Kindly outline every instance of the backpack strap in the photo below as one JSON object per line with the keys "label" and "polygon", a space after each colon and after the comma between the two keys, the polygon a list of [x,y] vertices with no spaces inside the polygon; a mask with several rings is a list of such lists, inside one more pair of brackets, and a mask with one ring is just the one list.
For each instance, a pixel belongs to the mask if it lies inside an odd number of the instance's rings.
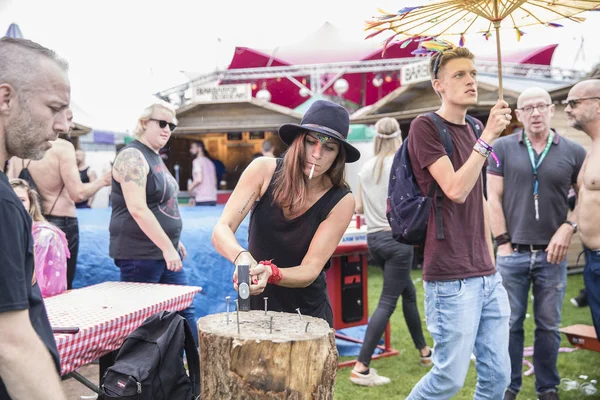
{"label": "backpack strap", "polygon": [[[435,202],[436,230],[436,235],[438,240],[445,240],[443,221],[442,204],[444,194],[435,179],[430,190],[429,197],[433,197],[434,192],[436,200]],[[453,149],[451,138],[447,127],[440,116],[434,112],[425,113],[425,116],[434,122],[440,138],[449,158],[452,155]]]}
{"label": "backpack strap", "polygon": [[425,114],[426,117],[433,121],[435,125],[443,145],[450,159],[451,154],[452,156],[453,148],[451,138],[447,127],[440,116],[434,112],[430,112]]}
{"label": "backpack strap", "polygon": [[478,123],[476,119],[468,114],[466,114],[465,118],[467,123],[470,125],[474,133],[475,133],[476,139],[479,139],[482,133],[482,128],[480,124]]}
{"label": "backpack strap", "polygon": [[200,367],[198,350],[192,334],[191,328],[185,319],[183,319],[185,338],[184,348],[187,356],[189,375],[192,385],[192,392],[195,399],[198,399],[200,395]]}
{"label": "backpack strap", "polygon": [[58,200],[60,197],[65,186],[64,184],[63,184],[60,191],[55,200],[51,208],[48,212],[47,215],[50,216],[52,215],[52,212],[54,209]]}

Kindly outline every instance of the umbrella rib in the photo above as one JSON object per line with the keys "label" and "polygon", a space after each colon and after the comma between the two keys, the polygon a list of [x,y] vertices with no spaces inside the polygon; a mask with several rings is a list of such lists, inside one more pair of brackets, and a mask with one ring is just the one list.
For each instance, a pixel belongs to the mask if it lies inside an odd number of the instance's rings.
{"label": "umbrella rib", "polygon": [[493,18],[493,9],[491,6],[493,2],[494,1],[490,2],[486,1],[483,5],[478,5],[479,3],[473,5],[472,8],[476,8],[481,11],[478,14],[488,20],[492,20]]}
{"label": "umbrella rib", "polygon": [[[401,25],[408,25],[412,23],[426,21],[424,22],[428,22],[432,19],[434,19],[447,13],[455,10],[461,8],[455,4],[448,4],[443,7],[437,8],[430,8],[427,14],[423,13],[422,15],[416,16],[409,15],[402,19],[393,22],[397,23],[401,23]],[[414,29],[412,27],[408,29]]]}
{"label": "umbrella rib", "polygon": [[520,7],[526,2],[522,0],[510,1],[512,0],[504,0],[503,2],[502,0],[502,5],[505,11],[500,15],[500,19],[503,20],[508,16],[511,15],[512,17],[512,13]]}
{"label": "umbrella rib", "polygon": [[[531,1],[531,5],[544,9],[553,13],[559,15],[563,18],[573,20],[571,17],[586,11],[590,11],[592,9],[580,8],[581,7],[566,5],[568,6],[565,6],[578,11],[573,13],[569,15],[564,14],[553,9],[545,5],[547,3],[540,1]],[[531,14],[527,9],[526,11],[531,15]],[[521,9],[525,10],[522,6]]]}
{"label": "umbrella rib", "polygon": [[[391,19],[379,21],[380,22],[368,27],[366,30],[375,29],[380,26],[388,24],[388,28],[382,28],[382,30],[385,29],[393,30],[395,32],[400,27],[408,25],[412,23],[421,21],[424,19],[428,20],[446,12],[448,8],[452,7],[452,5],[446,5],[441,9],[428,7],[425,14],[425,12],[421,12],[422,15],[415,15],[411,12],[402,16],[398,16]],[[414,29],[411,27],[407,29]]]}
{"label": "umbrella rib", "polygon": [[474,18],[468,26],[464,29],[463,33],[466,33],[476,21],[476,20],[481,17],[477,14],[476,14]]}
{"label": "umbrella rib", "polygon": [[[406,23],[401,25],[405,26],[414,23],[418,24],[410,26],[407,28],[401,28],[401,26],[391,26],[390,29],[397,33],[401,33],[414,36],[418,36],[423,34],[427,29],[431,29],[436,26],[462,11],[463,11],[460,7],[455,7],[449,10],[447,9],[442,10],[438,10],[425,18],[417,20],[409,21],[405,21]],[[447,14],[449,12],[454,12],[452,11],[456,11],[456,12],[431,26],[426,28],[425,30],[417,34],[406,33],[406,31],[415,29],[425,24],[430,23],[431,20]],[[399,32],[395,29],[401,29],[401,32]]]}
{"label": "umbrella rib", "polygon": [[397,15],[389,19],[381,20],[381,22],[387,22],[391,23],[418,18],[426,17],[429,15],[422,15],[430,12],[434,13],[438,11],[442,8],[455,6],[458,0],[452,0],[439,3],[432,5],[427,5],[408,12],[400,15]]}
{"label": "umbrella rib", "polygon": [[[582,12],[584,11],[579,11],[571,15],[566,15],[557,11],[551,9],[542,5],[532,3],[532,5],[539,7],[558,15],[562,18],[571,19],[571,17]],[[541,24],[546,24],[546,22],[542,21],[526,8],[522,6],[520,8],[524,11],[531,16]]]}
{"label": "umbrella rib", "polygon": [[492,17],[492,13],[487,5],[487,2],[485,6],[479,5],[480,2],[475,3],[475,2],[467,4],[462,3],[461,1],[460,8],[483,18],[489,21]]}
{"label": "umbrella rib", "polygon": [[[460,14],[458,13],[463,12],[465,13],[462,17],[466,16],[471,12],[468,10],[464,10],[464,9],[458,11],[452,15],[448,17],[448,19],[453,17],[455,15]],[[439,35],[435,35],[438,36],[444,35],[447,30],[452,28],[456,23],[455,21],[455,23],[448,26],[445,30],[441,31]],[[474,21],[473,22],[462,32],[466,32],[471,25],[472,25]],[[476,16],[474,20],[478,17]],[[440,21],[440,23],[442,22],[444,21]]]}
{"label": "umbrella rib", "polygon": [[[571,5],[561,5],[561,7],[567,7],[571,9],[579,10],[579,12],[590,11],[594,10],[599,4],[600,6],[600,1],[596,0],[578,0],[578,2],[583,1],[587,3],[591,3],[591,5],[587,7],[583,6]],[[547,0],[529,0],[528,3],[537,7],[543,8],[550,11],[561,14],[557,12],[546,6],[548,4]],[[564,17],[567,18],[569,17]]]}
{"label": "umbrella rib", "polygon": [[513,23],[513,27],[516,29],[518,29],[518,28],[514,19],[514,17],[511,13],[509,16],[511,19]]}

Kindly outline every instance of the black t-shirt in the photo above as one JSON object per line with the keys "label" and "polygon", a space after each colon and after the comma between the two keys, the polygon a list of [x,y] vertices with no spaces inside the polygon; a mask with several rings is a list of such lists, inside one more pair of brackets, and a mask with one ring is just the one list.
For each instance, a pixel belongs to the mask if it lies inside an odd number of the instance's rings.
{"label": "black t-shirt", "polygon": [[[131,143],[123,149],[132,148],[138,149],[144,156],[149,166],[146,184],[146,204],[155,217],[175,248],[177,248],[180,238],[182,227],[182,221],[178,206],[177,198],[179,189],[178,184],[167,168],[159,155],[137,140]],[[163,253],[142,230],[129,211],[127,207],[120,183],[112,179],[112,213],[109,227],[110,235],[110,241],[109,254],[114,259],[138,259],[163,260]]]}
{"label": "black t-shirt", "polygon": [[[291,220],[286,219],[281,208],[273,202],[273,177],[270,184],[265,193],[255,206],[252,212],[249,227],[249,251],[257,261],[270,260],[280,268],[288,268],[300,265],[308,250],[311,242],[318,228],[338,202],[350,191],[348,187],[333,187],[328,191],[311,207],[303,214]],[[268,297],[268,310],[295,313],[298,307],[303,314],[325,319],[331,327],[333,323],[333,316],[327,292],[325,270],[329,265],[329,261],[315,281],[305,288],[290,288],[269,284],[259,296],[251,296],[251,309],[264,309],[264,302],[263,297]],[[278,174],[282,167],[282,159],[278,159],[274,177]]]}
{"label": "black t-shirt", "polygon": [[[34,270],[34,255],[31,219],[11,187],[7,177],[4,173],[0,172],[0,309],[0,313],[13,311],[28,310],[31,323],[34,329],[48,349],[56,365],[57,371],[60,371],[58,351],[56,345],[38,284],[32,285]],[[0,399],[10,399],[3,383],[0,378]]]}

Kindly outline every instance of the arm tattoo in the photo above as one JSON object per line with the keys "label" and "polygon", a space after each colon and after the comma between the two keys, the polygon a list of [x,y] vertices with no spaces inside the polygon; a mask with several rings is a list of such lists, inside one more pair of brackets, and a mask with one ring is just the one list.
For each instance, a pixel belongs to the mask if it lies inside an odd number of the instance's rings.
{"label": "arm tattoo", "polygon": [[249,198],[248,198],[246,202],[242,208],[239,212],[239,214],[243,214],[245,211],[248,205],[252,198],[253,197],[255,196],[256,192],[253,192]]}
{"label": "arm tattoo", "polygon": [[145,161],[139,151],[132,149],[121,152],[113,167],[119,174],[123,180],[123,182],[134,182],[140,187],[144,187],[145,185],[148,172],[145,167]]}

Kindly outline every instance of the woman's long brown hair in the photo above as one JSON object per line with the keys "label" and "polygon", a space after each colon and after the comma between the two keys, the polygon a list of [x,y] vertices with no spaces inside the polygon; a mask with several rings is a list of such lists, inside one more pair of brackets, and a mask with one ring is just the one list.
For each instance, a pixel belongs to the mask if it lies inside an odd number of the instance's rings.
{"label": "woman's long brown hair", "polygon": [[[307,200],[308,192],[308,180],[303,171],[303,167],[306,161],[305,140],[308,132],[303,132],[296,137],[286,152],[283,159],[283,166],[279,171],[275,177],[273,194],[274,202],[282,208],[288,208],[291,213],[301,208]],[[329,179],[333,187],[340,187],[347,186],[344,178],[345,174],[345,165],[346,153],[343,145],[339,142],[339,151],[332,165],[325,174]]]}

